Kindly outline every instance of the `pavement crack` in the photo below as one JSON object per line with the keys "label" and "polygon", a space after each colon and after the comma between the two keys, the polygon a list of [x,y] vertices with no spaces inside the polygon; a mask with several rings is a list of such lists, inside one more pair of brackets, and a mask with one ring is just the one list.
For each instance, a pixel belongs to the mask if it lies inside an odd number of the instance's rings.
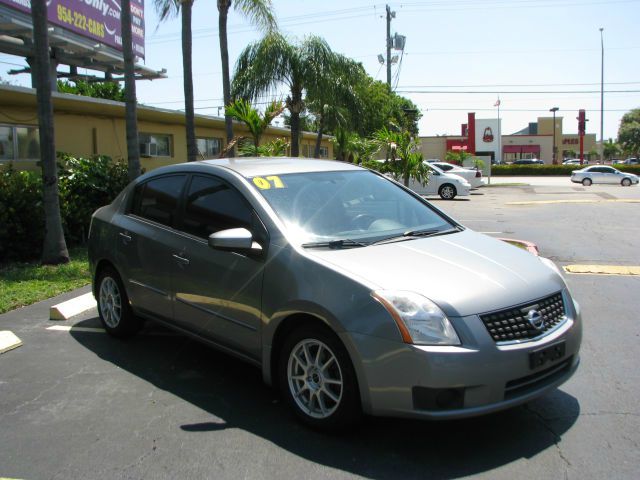
{"label": "pavement crack", "polygon": [[[531,409],[527,404],[523,407],[534,416],[545,429],[553,436],[554,440],[554,444],[559,457],[565,464],[567,468],[572,466],[571,462],[565,455],[560,445],[561,437],[553,428],[548,422],[548,420],[538,412]],[[565,479],[567,476],[567,472],[565,469]]]}

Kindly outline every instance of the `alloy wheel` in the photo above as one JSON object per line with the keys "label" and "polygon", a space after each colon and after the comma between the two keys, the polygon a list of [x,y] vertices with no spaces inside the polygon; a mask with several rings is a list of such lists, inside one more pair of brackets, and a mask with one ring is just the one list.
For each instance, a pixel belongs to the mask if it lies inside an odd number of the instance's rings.
{"label": "alloy wheel", "polygon": [[106,276],[101,282],[99,295],[100,311],[105,323],[112,328],[116,328],[120,323],[122,316],[122,304],[121,295],[116,281],[112,277]]}
{"label": "alloy wheel", "polygon": [[287,378],[290,391],[296,404],[305,414],[317,419],[325,419],[332,415],[340,405],[344,388],[343,374],[337,358],[333,351],[324,343],[316,339],[303,339],[290,352],[287,368]]}

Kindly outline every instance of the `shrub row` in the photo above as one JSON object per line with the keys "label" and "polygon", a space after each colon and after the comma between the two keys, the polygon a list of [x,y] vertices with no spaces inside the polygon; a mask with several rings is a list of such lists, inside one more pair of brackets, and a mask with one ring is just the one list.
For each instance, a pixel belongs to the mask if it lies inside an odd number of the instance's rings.
{"label": "shrub row", "polygon": [[[116,163],[106,156],[98,156],[91,158],[77,158],[59,153],[58,164],[60,199],[60,207],[67,246],[79,245],[86,242],[91,215],[98,208],[111,202],[115,197],[128,183],[126,164]],[[10,165],[5,169],[0,171],[0,263],[12,260],[28,260],[40,258],[44,237],[44,213],[42,195],[42,180],[40,172],[17,171]]]}
{"label": "shrub row", "polygon": [[[570,176],[572,171],[581,169],[588,165],[583,166],[577,165],[491,165],[491,176]],[[617,164],[612,166],[621,171],[632,173],[640,175],[640,166],[636,165],[621,165]]]}

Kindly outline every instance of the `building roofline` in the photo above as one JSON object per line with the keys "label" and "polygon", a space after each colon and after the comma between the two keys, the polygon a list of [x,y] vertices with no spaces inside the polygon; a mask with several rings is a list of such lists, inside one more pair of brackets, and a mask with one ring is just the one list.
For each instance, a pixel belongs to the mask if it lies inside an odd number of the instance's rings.
{"label": "building roofline", "polygon": [[[86,114],[91,114],[104,117],[125,118],[125,103],[117,101],[84,96],[70,93],[52,92],[52,98],[55,112]],[[19,107],[35,107],[37,104],[35,88],[9,85],[0,85],[0,105]],[[184,125],[186,121],[184,111],[161,108],[138,104],[138,121],[152,121],[160,123],[179,124]],[[220,117],[211,115],[195,114],[196,127],[212,127],[224,130],[224,117]],[[275,134],[290,135],[290,129],[282,127],[269,126],[267,133]],[[313,132],[301,132],[305,138],[316,138],[317,134]],[[246,130],[245,126],[240,122],[234,121],[241,129]],[[323,134],[322,139],[328,140],[333,137]]]}

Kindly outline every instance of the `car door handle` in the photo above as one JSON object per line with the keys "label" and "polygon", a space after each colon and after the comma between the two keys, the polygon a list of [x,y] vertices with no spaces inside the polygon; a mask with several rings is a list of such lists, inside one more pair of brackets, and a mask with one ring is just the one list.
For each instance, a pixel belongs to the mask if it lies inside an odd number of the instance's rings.
{"label": "car door handle", "polygon": [[182,257],[176,254],[173,254],[173,257],[179,264],[184,265],[189,265],[189,259]]}
{"label": "car door handle", "polygon": [[123,243],[127,244],[128,243],[132,240],[132,238],[128,233],[122,232],[118,233],[123,240]]}

